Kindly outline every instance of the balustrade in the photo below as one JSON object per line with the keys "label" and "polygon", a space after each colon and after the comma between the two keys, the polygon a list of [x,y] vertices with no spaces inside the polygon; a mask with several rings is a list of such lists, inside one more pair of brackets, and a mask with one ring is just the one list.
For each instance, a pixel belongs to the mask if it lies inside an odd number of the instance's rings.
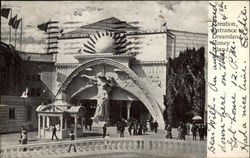
{"label": "balustrade", "polygon": [[[96,154],[104,152],[126,152],[130,151],[137,152],[144,152],[152,154],[160,154],[166,156],[177,153],[185,155],[186,152],[187,154],[196,153],[194,154],[200,153],[203,157],[206,152],[206,144],[200,142],[182,141],[176,140],[156,139],[150,140],[152,139],[126,138],[112,138],[108,139],[90,139],[70,141],[53,142],[47,143],[32,144],[3,147],[0,151],[0,157],[4,157],[8,158],[15,157],[37,157],[35,158],[48,156],[51,157],[61,155],[63,156],[67,155],[70,144],[75,144],[77,152],[74,154],[85,155],[93,153]],[[72,149],[71,153],[74,151]]]}

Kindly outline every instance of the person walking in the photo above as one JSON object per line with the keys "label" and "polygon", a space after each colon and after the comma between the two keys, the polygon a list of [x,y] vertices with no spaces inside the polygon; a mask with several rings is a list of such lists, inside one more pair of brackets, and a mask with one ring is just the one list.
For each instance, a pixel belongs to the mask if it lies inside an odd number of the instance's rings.
{"label": "person walking", "polygon": [[[20,144],[25,145],[26,145],[28,140],[27,139],[27,134],[28,133],[24,132],[22,133],[22,137],[20,141]],[[24,146],[23,151],[27,151],[27,147],[26,149]]]}
{"label": "person walking", "polygon": [[89,130],[88,129],[88,120],[86,118],[85,123],[85,131]]}
{"label": "person walking", "polygon": [[150,121],[148,119],[147,124],[147,131],[149,132],[151,130],[150,125]]}
{"label": "person walking", "polygon": [[190,124],[189,121],[186,125],[187,132],[186,133],[188,136],[190,133]]}
{"label": "person walking", "polygon": [[120,123],[119,127],[120,133],[120,137],[124,137],[124,134],[126,123],[124,119],[122,119],[122,121]]}
{"label": "person walking", "polygon": [[193,125],[194,124],[190,123],[190,129],[189,133],[192,134],[192,129]]}
{"label": "person walking", "polygon": [[200,139],[200,141],[204,140],[205,130],[204,126],[202,123],[199,127],[198,131]]}
{"label": "person walking", "polygon": [[156,120],[154,123],[154,128],[156,134],[158,130],[158,122]]}
{"label": "person walking", "polygon": [[185,138],[187,131],[185,123],[182,123],[181,129],[182,127],[181,133],[182,131],[181,136],[182,138],[180,139],[185,140]]}
{"label": "person walking", "polygon": [[205,124],[204,129],[205,133],[204,131],[204,137],[207,138],[207,124]]}
{"label": "person walking", "polygon": [[195,123],[192,127],[191,132],[192,130],[193,140],[196,140],[197,130],[197,125]]}
{"label": "person walking", "polygon": [[103,138],[107,137],[106,136],[107,130],[107,126],[108,125],[104,124],[103,129]]}
{"label": "person walking", "polygon": [[172,128],[171,124],[168,124],[166,128],[167,132],[166,138],[168,138],[172,139]]}
{"label": "person walking", "polygon": [[133,123],[130,123],[129,127],[128,128],[129,135],[131,136],[132,134]]}
{"label": "person walking", "polygon": [[134,127],[133,129],[134,131],[133,130],[133,135],[137,135],[138,131],[138,122],[136,120],[135,123],[133,127]]}
{"label": "person walking", "polygon": [[21,141],[22,137],[24,129],[24,125],[21,125],[20,132],[20,139]]}
{"label": "person walking", "polygon": [[93,120],[91,119],[89,119],[89,126],[90,132],[92,129]]}
{"label": "person walking", "polygon": [[56,130],[55,124],[52,129],[52,139],[50,140],[53,140],[54,136],[55,136],[58,141],[58,138],[56,134],[57,128]]}
{"label": "person walking", "polygon": [[[75,137],[73,131],[72,131],[68,134],[70,135],[70,139],[71,141],[75,140]],[[69,153],[71,150],[72,145],[74,148],[74,152],[76,152],[76,148],[74,143],[71,143],[68,151]]]}
{"label": "person walking", "polygon": [[153,131],[154,131],[154,124],[153,120],[150,120],[150,130]]}
{"label": "person walking", "polygon": [[142,135],[143,127],[141,123],[139,126],[138,133],[138,135]]}
{"label": "person walking", "polygon": [[147,127],[147,126],[145,122],[143,125],[143,134],[147,134],[147,130],[148,132]]}
{"label": "person walking", "polygon": [[28,136],[27,132],[28,133],[27,129],[26,124],[25,124],[21,126],[20,133],[20,140],[22,139],[23,135],[25,135],[27,140],[27,134]]}
{"label": "person walking", "polygon": [[116,125],[117,129],[116,127],[116,133],[119,134],[120,132],[120,128],[119,130],[120,125],[120,121],[117,121]]}

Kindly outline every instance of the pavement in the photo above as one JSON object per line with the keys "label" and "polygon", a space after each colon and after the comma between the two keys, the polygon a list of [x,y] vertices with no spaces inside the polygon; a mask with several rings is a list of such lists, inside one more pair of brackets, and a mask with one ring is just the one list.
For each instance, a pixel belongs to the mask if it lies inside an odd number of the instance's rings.
{"label": "pavement", "polygon": [[[0,137],[0,146],[2,147],[6,146],[19,145],[18,139],[19,141],[20,137],[20,133],[10,133],[8,134],[1,134]],[[143,138],[162,139],[166,139],[165,134],[166,136],[166,131],[162,130],[160,130],[156,133],[152,131],[151,131],[144,135],[134,135],[130,136],[127,129],[125,131],[125,137],[129,137],[132,138],[134,137],[139,138]],[[102,128],[100,127],[92,127],[92,130],[85,130],[82,137],[77,137],[77,140],[85,139],[89,139],[102,138]],[[48,142],[65,141],[70,139],[68,138],[66,138],[62,140],[58,140],[54,139],[55,140],[38,139],[37,136],[38,133],[36,132],[29,132],[28,135],[28,144],[43,143]],[[116,127],[108,127],[108,129],[107,133],[108,133],[110,138],[118,138],[120,137],[119,133],[116,132]],[[173,139],[177,139],[177,130],[175,127],[172,131]],[[192,135],[186,135],[186,141],[193,141],[192,139]],[[201,142],[199,141],[199,137],[197,137],[197,143],[206,143],[206,140]]]}

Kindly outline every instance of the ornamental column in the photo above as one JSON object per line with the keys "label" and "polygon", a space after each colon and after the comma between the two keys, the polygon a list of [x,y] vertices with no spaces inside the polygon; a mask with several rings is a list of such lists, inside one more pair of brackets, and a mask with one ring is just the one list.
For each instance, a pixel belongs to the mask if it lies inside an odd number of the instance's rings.
{"label": "ornamental column", "polygon": [[42,127],[43,131],[43,138],[45,138],[45,116],[44,115],[42,116],[43,122],[43,129]]}
{"label": "ornamental column", "polygon": [[63,138],[63,116],[60,116],[60,130],[62,138]]}
{"label": "ornamental column", "polygon": [[39,139],[41,135],[40,136],[41,131],[39,130],[41,130],[40,125],[40,115],[38,115],[38,135]]}
{"label": "ornamental column", "polygon": [[75,120],[74,133],[75,137],[77,137],[77,116],[75,116]]}
{"label": "ornamental column", "polygon": [[130,112],[132,101],[128,101],[127,104],[127,120],[131,119],[130,118]]}
{"label": "ornamental column", "polygon": [[46,116],[46,125],[49,129],[50,127],[50,117],[48,116]]}
{"label": "ornamental column", "polygon": [[81,118],[81,122],[82,134],[84,132],[83,129],[84,129],[83,126],[83,117]]}
{"label": "ornamental column", "polygon": [[65,129],[67,129],[67,117],[65,115]]}

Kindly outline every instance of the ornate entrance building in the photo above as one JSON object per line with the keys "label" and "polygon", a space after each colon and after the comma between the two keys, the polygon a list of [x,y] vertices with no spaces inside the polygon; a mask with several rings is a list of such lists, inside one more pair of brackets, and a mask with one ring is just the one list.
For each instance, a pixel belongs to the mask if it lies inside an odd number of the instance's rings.
{"label": "ornate entrance building", "polygon": [[[202,47],[203,43],[199,45],[200,39],[206,39],[207,35],[184,32],[178,32],[166,29],[151,31],[141,31],[137,28],[129,24],[114,17],[83,26],[77,29],[69,31],[61,35],[58,41],[58,50],[56,66],[57,76],[55,90],[56,97],[63,98],[69,103],[85,107],[87,120],[92,119],[100,119],[105,121],[112,125],[116,124],[122,118],[127,120],[131,118],[136,119],[140,122],[151,120],[158,122],[160,128],[164,129],[164,124],[163,113],[165,109],[163,102],[163,97],[166,93],[167,59],[177,57],[179,51],[184,50],[189,47],[194,48]],[[190,36],[193,40],[192,44],[188,44],[184,45],[176,40],[185,38]]]}
{"label": "ornate entrance building", "polygon": [[[49,34],[48,49],[51,48],[58,50],[55,52],[40,53],[34,52],[20,52],[4,43],[1,42],[0,61],[0,97],[1,103],[0,112],[4,114],[0,118],[2,121],[0,133],[17,132],[21,128],[15,124],[21,125],[25,123],[31,125],[33,129],[44,129],[42,118],[34,115],[37,108],[40,104],[48,106],[52,105],[54,101],[62,99],[61,102],[66,102],[73,106],[82,106],[86,112],[83,117],[87,117],[84,121],[92,119],[103,120],[112,125],[116,124],[118,120],[132,118],[141,122],[149,120],[157,121],[160,128],[164,129],[164,124],[163,113],[165,109],[164,101],[163,97],[166,93],[166,80],[168,63],[168,59],[178,57],[180,52],[189,49],[204,47],[207,54],[207,34],[173,30],[165,27],[157,30],[141,30],[127,22],[111,17],[88,25],[76,26],[71,22],[63,24],[63,34],[54,23],[50,30],[54,34]],[[61,109],[62,113],[71,113],[66,109]],[[47,108],[40,112],[47,115]],[[64,125],[60,119],[56,124]],[[40,118],[40,124],[37,123]]]}
{"label": "ornate entrance building", "polygon": [[[84,106],[87,113],[86,119],[99,114],[106,121],[110,122],[111,125],[115,123],[122,118],[127,119],[133,118],[142,121],[146,121],[151,119],[156,120],[163,126],[164,122],[162,114],[162,109],[149,90],[135,72],[129,68],[129,63],[134,57],[134,56],[127,54],[118,55],[106,53],[95,55],[85,55],[77,56],[77,58],[81,63],[66,79],[59,90],[57,95],[70,102],[75,104]],[[97,111],[98,106],[102,106],[101,112]]]}

